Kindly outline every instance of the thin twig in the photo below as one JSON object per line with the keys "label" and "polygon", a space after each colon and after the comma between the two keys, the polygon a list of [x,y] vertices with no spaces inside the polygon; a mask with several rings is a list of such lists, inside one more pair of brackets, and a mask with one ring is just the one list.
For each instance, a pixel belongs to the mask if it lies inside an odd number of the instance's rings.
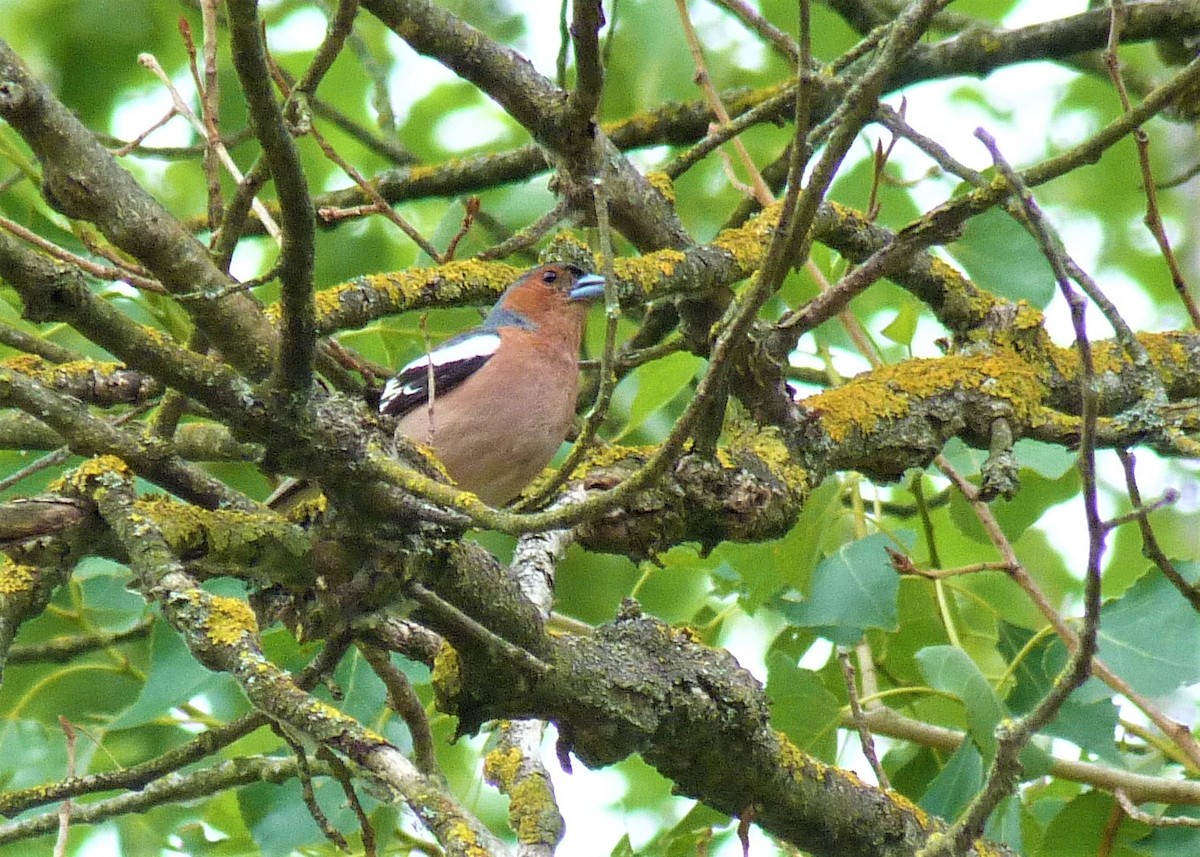
{"label": "thin twig", "polygon": [[300,81],[293,91],[310,97],[314,94],[321,81],[345,46],[346,41],[352,32],[354,20],[358,10],[359,0],[338,0],[336,10],[328,22],[326,35]]}
{"label": "thin twig", "polygon": [[902,574],[907,574],[933,580],[939,580],[953,577],[993,571],[1011,572],[1011,567],[1004,561],[985,561],[946,569],[935,568],[931,569],[920,569],[915,567],[901,571]]}
{"label": "thin twig", "polygon": [[862,750],[876,776],[880,788],[891,789],[890,781],[878,758],[873,737],[868,726],[863,718],[863,710],[859,701],[855,675],[855,669],[847,650],[839,650],[838,655],[846,685],[852,721],[858,732]]}
{"label": "thin twig", "polygon": [[[138,61],[155,75],[167,90],[177,111],[183,116],[204,139],[209,140],[207,130],[204,124],[189,107],[155,57],[147,52],[139,55]],[[255,199],[252,205],[255,212],[267,233],[278,243],[282,243],[282,232],[261,201]],[[239,183],[243,181],[243,175],[226,148],[220,137],[210,142],[228,172]]]}
{"label": "thin twig", "polygon": [[[700,87],[711,110],[722,128],[730,124],[730,117],[712,82],[704,59],[702,47],[690,17],[685,0],[675,0],[683,31],[693,58],[696,71],[694,79]],[[732,144],[743,166],[747,171],[753,184],[754,194],[760,205],[767,206],[774,202],[774,196],[765,183],[740,137],[732,137]]]}
{"label": "thin twig", "polygon": [[419,770],[426,775],[440,776],[435,746],[428,718],[423,705],[404,673],[393,665],[387,651],[359,643],[359,650],[387,689],[389,706],[399,715],[408,728],[413,747],[413,760]]}
{"label": "thin twig", "polygon": [[131,140],[117,147],[110,149],[110,153],[115,157],[124,157],[139,149],[144,140],[165,125],[179,113],[177,109],[172,107],[160,118],[146,127]]}
{"label": "thin twig", "polygon": [[[404,232],[426,255],[439,264],[444,263],[444,257],[420,232],[397,213],[380,193],[374,183],[367,180],[358,169],[341,157],[314,124],[308,129],[308,133],[317,144],[325,156],[346,173],[372,202],[371,206],[364,207],[363,212],[374,211],[381,214]],[[322,209],[322,218],[326,217],[328,209]]]}
{"label": "thin twig", "polygon": [[[220,96],[216,46],[217,37],[216,0],[204,0],[201,4],[203,28],[203,48],[205,67],[202,75],[199,68],[196,50],[190,27],[186,18],[180,18],[179,27],[184,39],[194,84],[200,99],[201,117],[206,128],[205,141],[220,140],[219,120]],[[205,145],[203,164],[203,171],[206,179],[208,224],[211,229],[215,230],[220,221],[224,205],[220,177],[221,164],[214,145]],[[210,238],[210,242],[216,242],[215,232]]]}
{"label": "thin twig", "polygon": [[292,734],[290,728],[281,723],[271,722],[272,729],[288,746],[296,762],[296,770],[302,793],[302,799],[309,814],[323,835],[341,851],[349,852],[349,846],[344,836],[333,825],[317,802],[312,784],[313,772],[309,763],[306,749],[300,737]]}
{"label": "thin twig", "polygon": [[1116,844],[1117,836],[1126,817],[1119,803],[1115,801],[1111,808],[1104,827],[1101,832],[1095,857],[1111,857]]}
{"label": "thin twig", "polygon": [[0,228],[37,247],[53,257],[76,267],[88,274],[102,280],[111,281],[124,281],[143,290],[160,294],[167,294],[168,290],[156,280],[114,267],[103,266],[70,252],[4,216],[0,216]]}
{"label": "thin twig", "polygon": [[4,491],[31,476],[50,468],[61,464],[70,458],[71,451],[69,446],[63,446],[44,455],[27,465],[9,474],[0,480],[0,491]]}
{"label": "thin twig", "polygon": [[1014,721],[1005,721],[996,729],[996,749],[983,787],[974,797],[944,839],[919,851],[919,857],[961,854],[983,831],[985,823],[1000,801],[1015,790],[1021,771],[1019,755],[1036,733],[1052,720],[1071,694],[1088,679],[1096,649],[1101,597],[1101,562],[1105,548],[1105,531],[1098,507],[1095,461],[1095,435],[1099,404],[1091,348],[1084,321],[1086,299],[1073,289],[1059,241],[1046,222],[1028,190],[1000,152],[993,138],[981,128],[975,134],[990,151],[996,168],[1010,186],[1048,261],[1070,310],[1082,372],[1079,464],[1088,536],[1088,558],[1085,579],[1083,627],[1067,665],[1041,701],[1026,716]]}
{"label": "thin twig", "polygon": [[1112,793],[1123,811],[1132,819],[1153,827],[1166,828],[1200,828],[1200,818],[1188,816],[1174,816],[1170,817],[1156,816],[1139,809],[1122,789],[1117,789]]}
{"label": "thin twig", "polygon": [[796,42],[786,33],[775,26],[762,15],[743,0],[712,0],[715,4],[725,9],[733,15],[742,23],[769,43],[794,65],[800,59],[800,49]]}
{"label": "thin twig", "polygon": [[960,178],[977,187],[984,187],[988,180],[979,172],[962,163],[951,155],[942,145],[932,138],[922,134],[908,124],[903,115],[886,104],[881,103],[878,108],[876,118],[879,122],[896,136],[907,140],[920,150],[947,172]]}
{"label": "thin twig", "polygon": [[[12,473],[0,480],[0,491],[3,491],[40,472],[63,463],[69,459],[72,453],[70,445],[65,445],[52,451]],[[141,415],[154,406],[154,402],[145,402],[108,421],[114,426],[118,426]]]}
{"label": "thin twig", "polygon": [[[1140,126],[1134,130],[1133,135],[1137,150],[1147,204],[1144,222],[1158,244],[1171,276],[1172,283],[1191,321],[1193,327],[1200,328],[1200,309],[1192,295],[1174,253],[1164,227],[1157,199],[1157,189],[1150,162],[1150,138]],[[1118,94],[1123,112],[1128,115],[1131,111],[1132,106],[1122,75],[1118,53],[1120,37],[1128,12],[1123,0],[1113,0],[1111,6],[1111,20],[1108,43],[1101,55]]]}
{"label": "thin twig", "polygon": [[83,359],[83,355],[53,342],[46,337],[51,334],[35,335],[0,321],[0,344],[28,354],[34,354],[52,363],[61,364]]}
{"label": "thin twig", "polygon": [[1117,450],[1123,468],[1128,496],[1138,514],[1136,518],[1142,538],[1142,553],[1156,565],[1167,579],[1188,601],[1196,611],[1200,613],[1200,590],[1185,579],[1164,552],[1159,544],[1147,515],[1151,507],[1144,506],[1136,478],[1135,461],[1134,455],[1126,450]]}
{"label": "thin twig", "polygon": [[468,234],[478,215],[481,207],[481,199],[477,196],[470,196],[464,204],[464,215],[458,230],[448,243],[443,258],[447,261],[454,260],[459,243]]}
{"label": "thin twig", "polygon": [[[989,539],[1010,567],[1010,575],[1062,640],[1070,653],[1076,651],[1079,641],[1077,634],[1056,610],[1020,561],[989,506],[978,499],[978,490],[970,481],[956,470],[944,456],[939,456],[934,460],[937,467],[967,499]],[[1102,660],[1093,657],[1092,673],[1115,692],[1125,697],[1180,749],[1186,758],[1186,767],[1193,772],[1200,771],[1200,746],[1187,727],[1170,719],[1145,696],[1139,693],[1124,679],[1112,672]]]}
{"label": "thin twig", "polygon": [[568,200],[560,199],[551,210],[542,215],[537,221],[519,230],[503,241],[477,254],[475,258],[481,261],[500,259],[533,246],[551,229],[565,217],[570,205]]}
{"label": "thin twig", "polygon": [[[782,91],[768,98],[734,118],[718,124],[714,123],[710,125],[708,134],[664,167],[662,172],[671,178],[676,179],[714,150],[740,135],[746,129],[765,122],[774,121],[785,104],[793,102],[796,96],[795,86],[788,86]],[[753,172],[759,172],[756,167]]]}
{"label": "thin twig", "polygon": [[362,838],[363,857],[374,857],[378,856],[376,837],[373,825],[354,788],[353,775],[350,769],[337,754],[322,746],[318,746],[316,753],[317,758],[328,765],[330,774],[339,784],[359,824]]}
{"label": "thin twig", "polygon": [[[72,800],[68,798],[62,802],[59,811],[58,833],[54,847],[54,857],[65,857],[69,833],[72,808]],[[66,779],[73,779],[76,775],[76,735],[75,730],[69,720],[63,716],[59,716],[59,723],[65,735],[67,764]]]}

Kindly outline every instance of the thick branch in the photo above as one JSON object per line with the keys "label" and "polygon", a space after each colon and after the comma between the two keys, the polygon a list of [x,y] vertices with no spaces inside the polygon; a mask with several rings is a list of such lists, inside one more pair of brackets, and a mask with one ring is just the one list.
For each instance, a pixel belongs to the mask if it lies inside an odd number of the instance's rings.
{"label": "thick branch", "polygon": [[[896,88],[918,81],[965,75],[985,76],[1002,67],[1041,59],[1067,59],[1082,52],[1103,50],[1108,41],[1111,22],[1111,11],[1104,7],[1009,31],[980,27],[969,28],[954,37],[936,44],[917,47],[890,84]],[[1164,0],[1160,2],[1129,3],[1127,18],[1121,33],[1121,42],[1132,43],[1166,37],[1184,38],[1200,33],[1200,11],[1194,3]]]}
{"label": "thick branch", "polygon": [[[193,422],[179,426],[170,440],[177,455],[186,461],[239,461],[256,462],[262,460],[263,452],[261,445],[241,442],[233,437],[228,428],[220,424],[205,422]],[[0,413],[0,449],[32,451],[48,451],[57,449],[66,443],[63,437],[30,415],[18,410]]]}
{"label": "thick branch", "polygon": [[[799,847],[831,854],[909,856],[946,825],[912,806],[804,755],[770,726],[766,701],[759,684],[726,653],[701,646],[686,632],[680,632],[631,611],[592,636],[555,638],[547,672],[537,675],[508,675],[494,658],[465,657],[452,677],[453,688],[469,687],[476,693],[482,680],[490,690],[488,701],[457,694],[445,683],[452,671],[445,662],[434,675],[463,727],[469,730],[485,719],[534,715],[555,721],[562,736],[560,753],[572,752],[589,766],[609,765],[636,751],[676,784],[676,788],[730,815],[751,818],[769,832]],[[461,628],[438,628],[451,639],[461,636]]]}

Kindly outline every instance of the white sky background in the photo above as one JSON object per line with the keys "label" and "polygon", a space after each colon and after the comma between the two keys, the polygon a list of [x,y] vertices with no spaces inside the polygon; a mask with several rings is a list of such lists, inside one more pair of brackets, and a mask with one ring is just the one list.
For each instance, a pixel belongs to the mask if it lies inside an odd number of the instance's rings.
{"label": "white sky background", "polygon": [[[915,128],[939,140],[957,159],[981,171],[991,165],[989,154],[973,135],[977,126],[986,126],[1011,164],[1026,165],[1046,156],[1042,137],[1028,129],[1047,127],[1072,73],[1051,64],[1027,64],[996,72],[980,83],[998,110],[1012,110],[1020,124],[1005,123],[990,113],[948,99],[950,91],[962,87],[962,81],[939,81],[907,89],[907,121]],[[569,777],[558,769],[551,739],[546,743],[546,758],[568,829],[558,853],[575,857],[606,855],[627,832],[636,851],[665,820],[624,811],[625,779],[615,770],[588,771],[579,763]],[[553,77],[559,43],[558,4],[535,0],[510,0],[509,7],[529,13],[526,22],[530,29],[516,47],[543,73]],[[435,61],[419,56],[394,38],[393,108],[400,118],[435,82],[452,79],[454,75]],[[1060,231],[1070,254],[1108,290],[1126,285],[1094,266],[1103,237],[1096,223],[1051,209],[1047,213]],[[741,61],[751,65],[764,51],[759,40],[710,4],[694,3],[692,16],[704,42],[714,48],[741,44]],[[758,653],[779,628],[763,628],[762,616],[731,622],[724,644],[763,682],[766,675]],[[293,50],[315,49],[325,32],[325,17],[313,9],[296,13],[270,29],[272,45]],[[170,100],[157,85],[142,98],[131,98],[115,117],[112,133],[128,140],[166,112]],[[487,113],[500,110],[489,103],[481,109],[459,111],[440,122],[438,133],[450,139],[486,139],[489,127],[501,128]],[[1012,28],[1085,10],[1086,1],[1048,3],[1024,0],[1004,23]],[[1081,507],[1076,502],[1055,508],[1041,524],[1050,531],[1079,532],[1084,529]],[[935,205],[948,197],[957,179],[920,182],[912,191],[922,209]],[[1121,310],[1134,329],[1168,326],[1173,320],[1154,317],[1152,306],[1124,301]],[[1165,472],[1149,453],[1138,455],[1146,496],[1154,496],[1162,488]],[[1050,331],[1059,343],[1074,339],[1063,302],[1058,298],[1046,313]],[[902,143],[892,158],[910,178],[924,174],[930,161]],[[844,741],[842,764],[872,782],[874,778],[855,741]],[[186,143],[188,131],[178,118],[149,140],[154,145]],[[1055,129],[1071,138],[1055,140],[1059,145],[1077,142],[1095,129],[1063,122],[1059,116]],[[774,846],[754,827],[751,853],[758,857],[774,854]],[[1097,337],[1108,336],[1108,327],[1096,311],[1089,311],[1088,327]],[[713,852],[714,857],[737,857],[741,848],[734,842]],[[936,335],[933,323],[919,330],[915,341],[929,343]],[[252,254],[239,260],[244,271],[256,272],[260,259]],[[186,97],[193,92],[190,76],[183,73],[175,81]],[[692,801],[676,799],[676,817],[684,815]],[[818,666],[828,654],[828,646],[809,655]],[[867,368],[847,357],[847,375]],[[863,157],[867,147],[857,146],[850,157]],[[897,93],[887,100],[895,107],[901,101]],[[1136,288],[1127,288],[1124,295],[1138,294]],[[690,56],[681,56],[679,62],[691,64]]]}

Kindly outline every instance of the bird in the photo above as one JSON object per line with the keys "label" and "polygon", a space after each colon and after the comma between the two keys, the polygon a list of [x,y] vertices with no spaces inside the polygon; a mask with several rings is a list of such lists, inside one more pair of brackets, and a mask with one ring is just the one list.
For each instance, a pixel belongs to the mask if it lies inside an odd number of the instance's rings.
{"label": "bird", "polygon": [[530,269],[506,289],[480,326],[449,339],[401,368],[384,386],[378,411],[399,418],[395,434],[430,447],[455,483],[496,508],[514,499],[551,461],[573,424],[579,381],[578,359],[588,306],[604,294],[604,278],[572,264],[553,263]]}

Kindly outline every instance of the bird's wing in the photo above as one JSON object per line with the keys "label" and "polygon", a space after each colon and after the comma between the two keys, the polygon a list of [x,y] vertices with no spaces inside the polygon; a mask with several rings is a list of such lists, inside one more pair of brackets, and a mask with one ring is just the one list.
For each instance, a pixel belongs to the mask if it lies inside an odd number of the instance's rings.
{"label": "bird's wing", "polygon": [[455,337],[404,366],[384,387],[379,406],[379,412],[399,417],[439,396],[444,395],[467,379],[494,355],[500,344],[500,336],[495,331],[469,331]]}

